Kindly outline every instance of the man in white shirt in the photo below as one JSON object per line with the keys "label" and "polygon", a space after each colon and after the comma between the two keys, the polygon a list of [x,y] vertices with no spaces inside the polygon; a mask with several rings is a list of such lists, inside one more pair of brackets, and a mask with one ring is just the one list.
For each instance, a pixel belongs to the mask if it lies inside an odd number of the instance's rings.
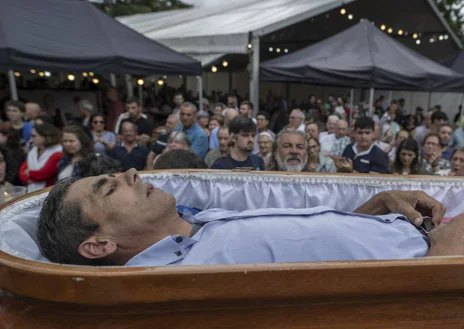
{"label": "man in white shirt", "polygon": [[320,152],[324,154],[326,154],[330,153],[334,144],[338,139],[347,137],[348,132],[348,124],[346,120],[338,120],[336,123],[336,129],[335,133],[329,134],[320,139],[321,148]]}
{"label": "man in white shirt", "polygon": [[431,119],[433,112],[426,112],[424,115],[422,125],[415,128],[415,138],[419,145],[422,145],[424,139],[427,134],[431,132],[430,129],[432,123]]}
{"label": "man in white shirt", "polygon": [[328,117],[328,118],[326,126],[327,126],[327,131],[325,132],[321,132],[319,138],[319,140],[323,140],[321,139],[327,135],[336,133],[336,125],[339,120],[338,116],[334,115],[332,115]]}
{"label": "man in white shirt", "polygon": [[299,130],[303,132],[305,132],[305,127],[304,123],[305,117],[304,113],[299,109],[294,109],[290,114],[289,119],[289,123],[290,127],[288,128],[291,128]]}

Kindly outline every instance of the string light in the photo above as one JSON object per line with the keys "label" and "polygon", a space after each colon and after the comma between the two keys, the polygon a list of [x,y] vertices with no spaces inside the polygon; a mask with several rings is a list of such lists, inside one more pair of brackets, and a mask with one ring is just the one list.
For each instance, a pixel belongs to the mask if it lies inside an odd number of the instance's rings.
{"label": "string light", "polygon": [[444,35],[444,40],[448,40],[449,36],[448,35]]}
{"label": "string light", "polygon": [[40,72],[38,73],[40,77],[43,77],[44,76],[44,72]]}
{"label": "string light", "polygon": [[381,27],[380,27],[382,31],[386,30],[386,25],[381,25]]}
{"label": "string light", "polygon": [[430,41],[430,43],[434,43],[435,39],[434,41],[434,38],[432,38],[428,41]]}
{"label": "string light", "polygon": [[218,70],[216,66],[212,66],[211,71],[214,73],[216,73]]}
{"label": "string light", "polygon": [[179,79],[183,79],[183,76],[181,75],[178,76]]}
{"label": "string light", "polygon": [[89,72],[88,75],[92,77],[94,76],[94,73],[93,72]]}
{"label": "string light", "polygon": [[346,9],[342,8],[340,11],[341,14],[344,15],[346,14]]}
{"label": "string light", "polygon": [[222,63],[223,67],[228,67],[228,62],[224,60]]}
{"label": "string light", "polygon": [[35,69],[31,69],[30,72],[31,74],[35,74],[36,72],[36,70]]}
{"label": "string light", "polygon": [[44,72],[45,77],[51,77],[51,72],[47,71]]}
{"label": "string light", "polygon": [[443,35],[440,35],[439,38],[440,42],[441,41],[444,39]]}
{"label": "string light", "polygon": [[280,53],[281,49],[279,48],[277,48],[276,51],[278,53]]}
{"label": "string light", "polygon": [[287,48],[283,50],[285,51],[283,52],[288,53],[288,49]]}
{"label": "string light", "polygon": [[88,76],[87,72],[83,72],[82,75],[82,76],[87,77]]}
{"label": "string light", "polygon": [[390,29],[389,27],[388,32],[390,35],[393,31],[393,29],[391,28]]}
{"label": "string light", "polygon": [[93,78],[92,81],[94,84],[98,84],[99,83],[99,79],[97,78]]}
{"label": "string light", "polygon": [[141,86],[144,85],[144,80],[142,79],[138,79],[137,82],[137,84]]}
{"label": "string light", "polygon": [[348,17],[349,20],[351,20],[355,17],[351,14],[349,14]]}
{"label": "string light", "polygon": [[21,73],[20,75],[20,72],[14,72],[14,74],[16,77],[20,77]]}
{"label": "string light", "polygon": [[413,34],[413,39],[417,39],[418,38],[418,34],[416,33]]}
{"label": "string light", "polygon": [[252,44],[249,43],[247,47],[249,48],[247,49],[251,49],[252,48]]}
{"label": "string light", "polygon": [[273,52],[273,48],[271,46],[269,49],[269,52]]}
{"label": "string light", "polygon": [[416,44],[419,45],[421,44],[421,40],[417,39],[419,40],[416,40]]}
{"label": "string light", "polygon": [[404,31],[403,30],[399,30],[398,33],[398,35],[401,35],[399,36],[403,35]]}
{"label": "string light", "polygon": [[158,79],[157,82],[158,85],[161,86],[164,84],[164,80],[160,79]]}
{"label": "string light", "polygon": [[75,76],[71,74],[70,74],[67,76],[68,80],[73,81],[75,80]]}

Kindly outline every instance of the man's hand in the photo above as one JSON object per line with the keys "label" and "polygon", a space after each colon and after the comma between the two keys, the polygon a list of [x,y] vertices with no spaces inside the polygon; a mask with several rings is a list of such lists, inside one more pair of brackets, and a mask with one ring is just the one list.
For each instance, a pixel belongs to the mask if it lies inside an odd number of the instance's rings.
{"label": "man's hand", "polygon": [[446,212],[446,208],[441,203],[434,199],[424,192],[420,191],[388,191],[379,193],[356,210],[355,213],[371,215],[382,215],[392,213],[397,213],[405,216],[415,225],[419,227],[423,222],[423,216],[430,216],[435,226],[438,226]]}
{"label": "man's hand", "polygon": [[353,163],[351,159],[344,158],[344,157],[328,155],[333,160],[338,172],[349,172],[349,173],[353,172]]}

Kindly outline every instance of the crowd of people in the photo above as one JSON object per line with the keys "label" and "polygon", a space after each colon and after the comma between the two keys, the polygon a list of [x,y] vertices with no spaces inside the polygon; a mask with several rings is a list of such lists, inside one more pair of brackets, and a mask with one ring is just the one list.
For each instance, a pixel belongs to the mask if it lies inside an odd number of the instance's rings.
{"label": "crowd of people", "polygon": [[80,120],[67,120],[46,102],[42,106],[32,102],[9,101],[5,103],[2,115],[5,119],[0,124],[0,186],[25,185],[30,193],[68,177],[84,177],[127,170],[133,168],[138,170],[203,168],[300,172],[389,173],[403,175],[425,174],[430,175],[464,176],[464,130],[459,114],[451,122],[439,105],[428,111],[418,107],[413,115],[404,107],[404,100],[387,102],[383,96],[376,101],[371,116],[357,108],[350,109],[347,98],[330,96],[326,103],[312,95],[302,105],[292,104],[294,110],[288,110],[285,102],[270,107],[262,104],[255,115],[254,104],[235,95],[212,95],[212,101],[203,100],[203,109],[198,109],[194,101],[186,101],[182,93],[176,91],[166,105],[148,108],[146,99],[142,105],[138,98],[127,98],[123,104],[116,88],[109,88],[107,92],[107,105],[105,111],[97,111],[88,100],[78,101]]}

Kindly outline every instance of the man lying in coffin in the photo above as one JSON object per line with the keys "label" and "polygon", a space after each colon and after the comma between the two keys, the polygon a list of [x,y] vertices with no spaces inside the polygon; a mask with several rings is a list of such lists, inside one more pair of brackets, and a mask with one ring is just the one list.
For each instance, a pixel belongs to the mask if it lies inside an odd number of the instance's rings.
{"label": "man lying in coffin", "polygon": [[[262,209],[239,212],[220,209],[210,209],[202,211],[177,206],[174,196],[141,181],[136,170],[132,169],[117,177],[110,175],[91,177],[79,180],[65,180],[56,185],[45,200],[38,222],[38,239],[42,253],[50,260],[57,263],[89,265],[161,266],[174,265],[228,264],[319,261],[399,259],[456,254],[462,254],[464,243],[464,218],[457,218],[445,226],[439,225],[446,209],[438,202],[423,192],[413,191],[393,191],[380,193],[352,213],[339,211],[325,207],[317,207],[309,209]],[[427,215],[435,227],[430,234],[424,224]]]}

